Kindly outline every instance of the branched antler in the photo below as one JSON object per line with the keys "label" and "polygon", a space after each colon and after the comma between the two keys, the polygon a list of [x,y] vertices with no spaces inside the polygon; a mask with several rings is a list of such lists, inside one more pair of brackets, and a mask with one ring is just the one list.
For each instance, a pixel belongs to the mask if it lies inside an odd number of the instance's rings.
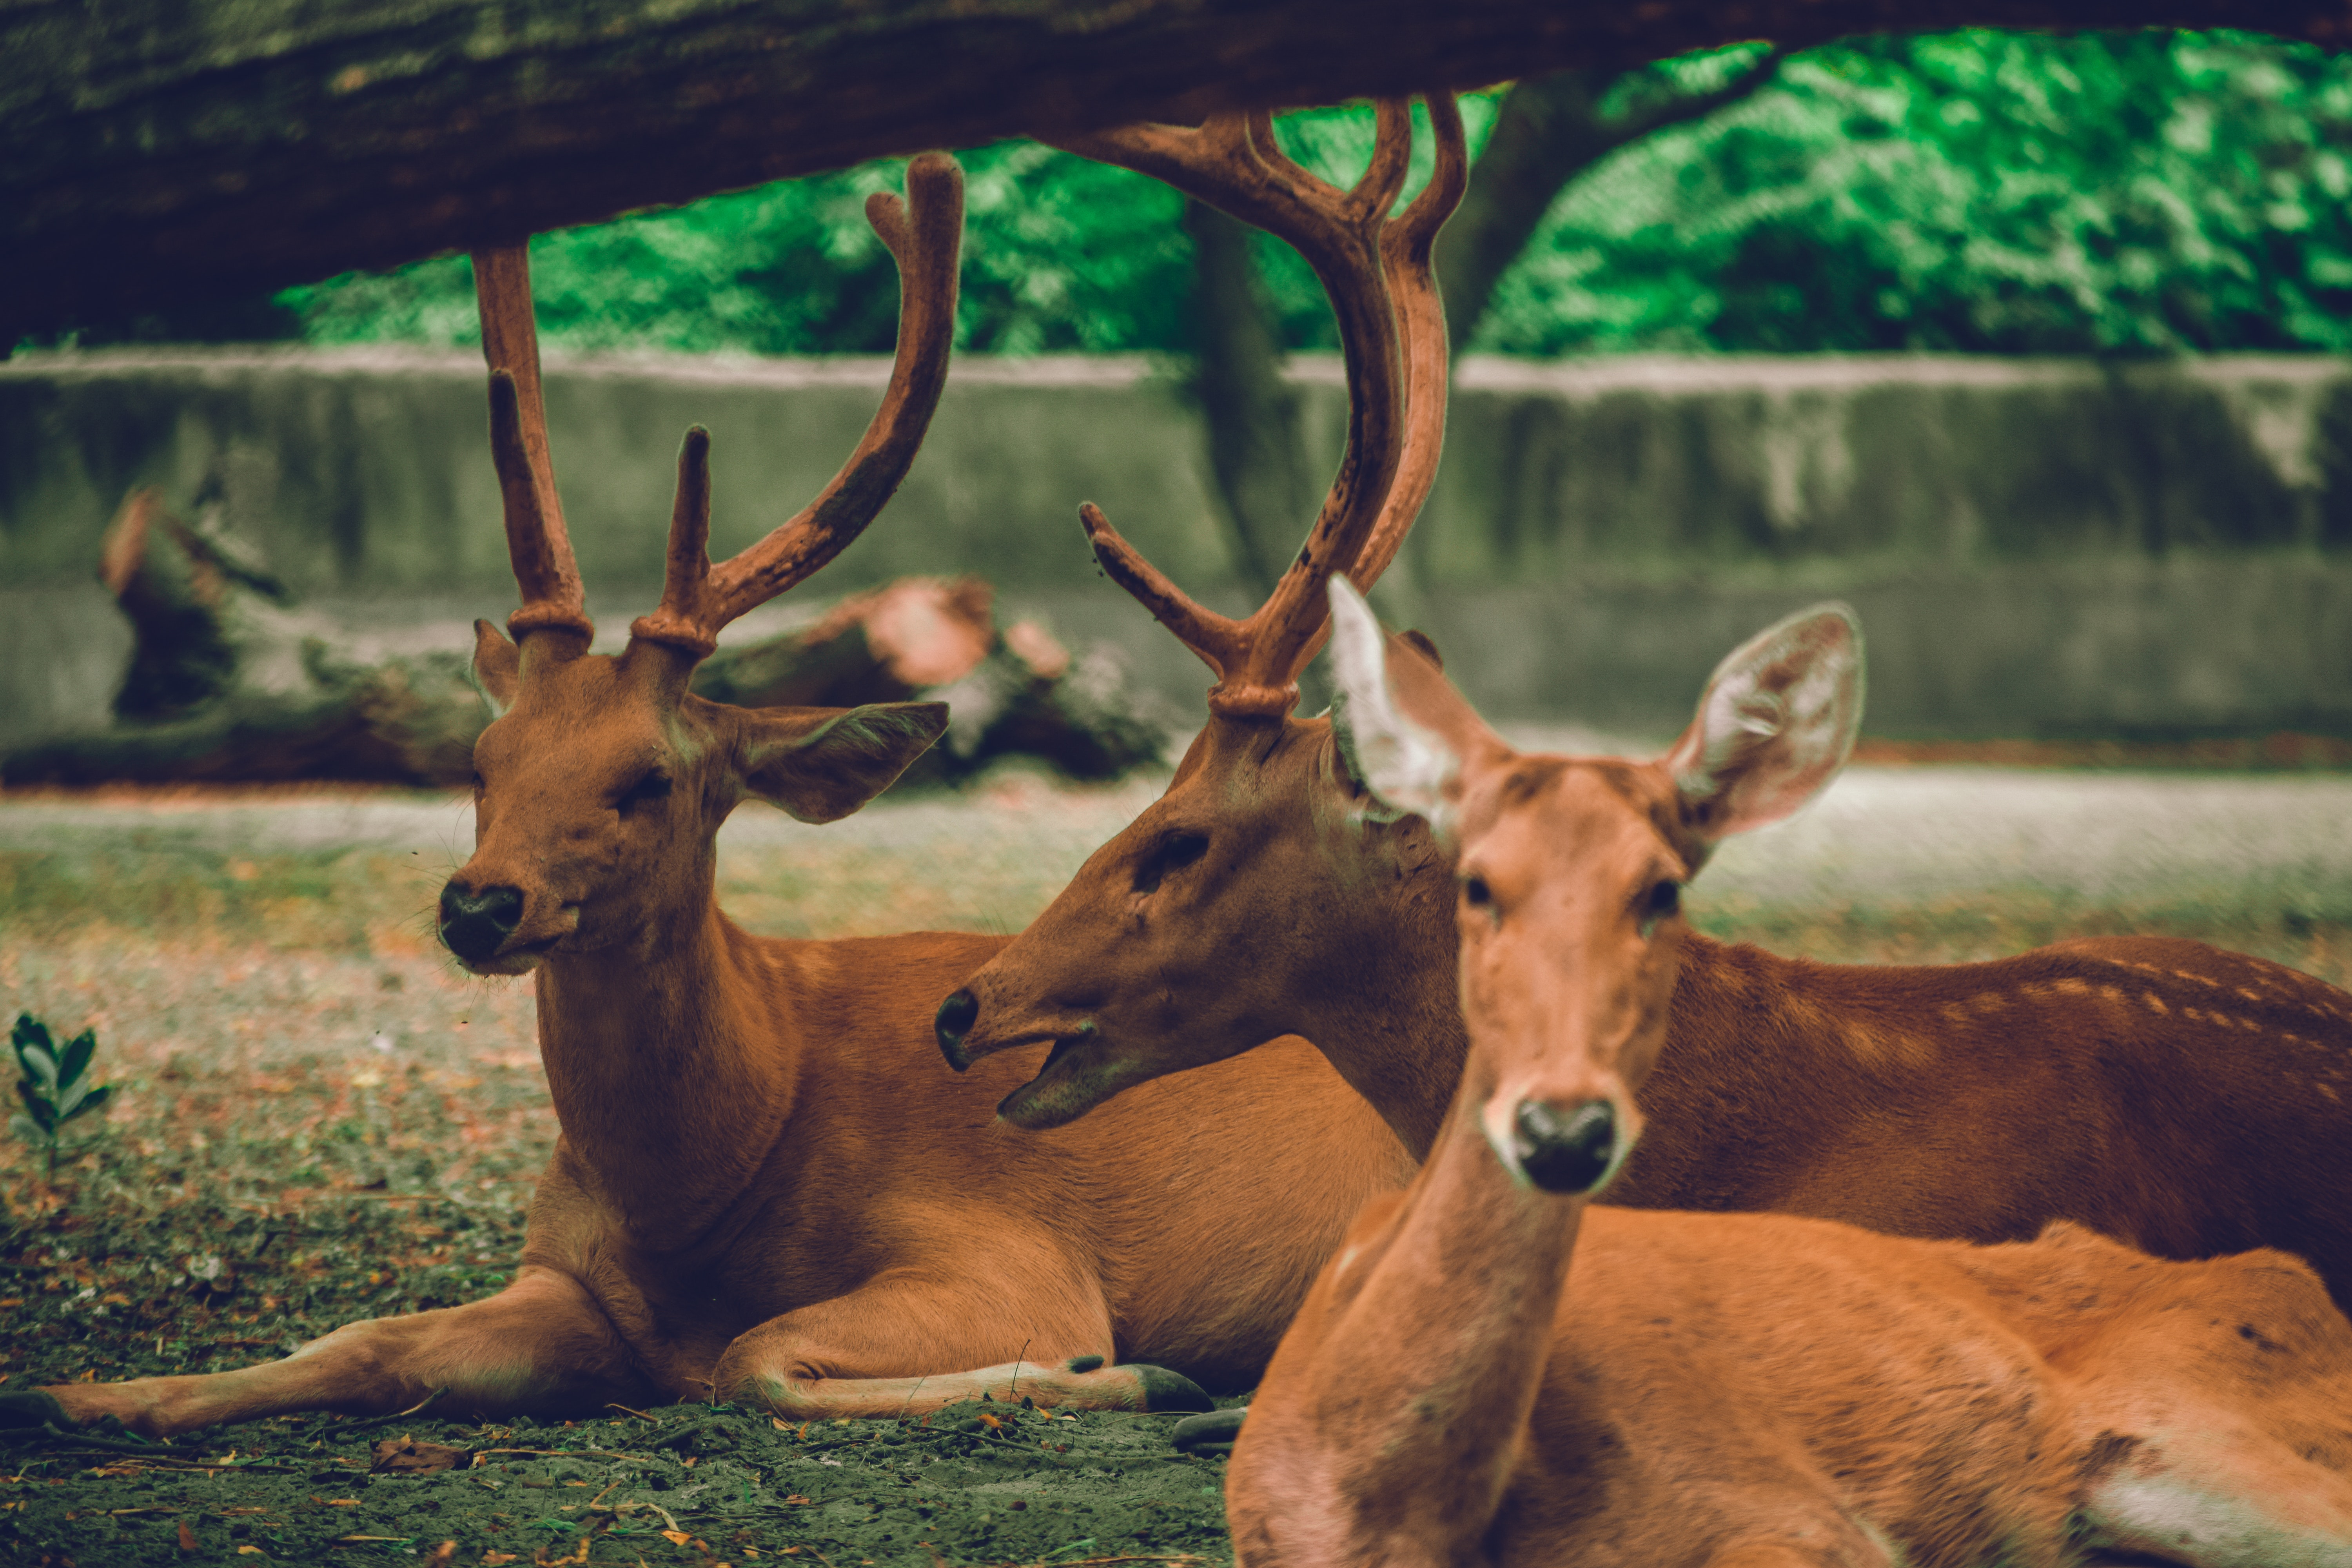
{"label": "branched antler", "polygon": [[1321,639],[1328,616],[1323,587],[1331,572],[1345,566],[1363,587],[1391,559],[1425,497],[1442,443],[1446,363],[1444,331],[1428,258],[1435,232],[1460,200],[1466,171],[1459,113],[1447,97],[1430,100],[1438,163],[1429,186],[1396,221],[1389,217],[1405,177],[1412,138],[1410,106],[1403,100],[1379,102],[1374,153],[1363,178],[1343,193],[1280,153],[1267,112],[1219,116],[1198,129],[1147,124],[1066,141],[1068,150],[1148,174],[1290,242],[1314,268],[1331,300],[1339,328],[1350,400],[1348,449],[1318,517],[1297,559],[1256,613],[1239,623],[1200,606],[1122,538],[1090,502],[1080,515],[1099,563],[1109,574],[1219,673],[1209,704],[1221,716],[1280,718],[1297,702],[1297,672]]}
{"label": "branched antler", "polygon": [[[901,278],[900,324],[893,373],[880,407],[850,459],[814,501],[759,542],[716,567],[708,559],[710,500],[708,431],[694,426],[682,446],[661,605],[632,625],[632,637],[677,647],[700,658],[713,650],[721,626],[815,572],[856,539],[894,493],[919,448],[944,386],[954,326],[962,206],[961,171],[946,154],[927,153],[913,160],[907,174],[908,204],[878,193],[867,200],[866,216],[898,266]],[[491,437],[503,499],[510,556],[523,602],[508,622],[514,636],[545,628],[593,636],[578,570],[563,522],[547,437],[526,249],[519,245],[474,254],[486,361],[490,366]]]}
{"label": "branched antler", "polygon": [[689,432],[681,451],[663,596],[658,610],[632,623],[632,638],[675,646],[700,658],[713,650],[721,626],[812,574],[854,541],[895,492],[918,451],[945,384],[955,319],[962,202],[961,171],[947,155],[929,153],[913,160],[907,174],[908,203],[878,193],[868,199],[866,216],[896,260],[901,278],[900,321],[893,373],[881,405],[856,449],[817,499],[762,539],[717,566],[709,562],[709,492],[708,433],[698,426]]}

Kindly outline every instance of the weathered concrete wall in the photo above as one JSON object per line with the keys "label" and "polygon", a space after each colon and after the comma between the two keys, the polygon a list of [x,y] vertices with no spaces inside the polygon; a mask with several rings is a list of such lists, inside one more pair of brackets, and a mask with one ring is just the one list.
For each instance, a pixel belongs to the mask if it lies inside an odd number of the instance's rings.
{"label": "weathered concrete wall", "polygon": [[[1466,688],[1496,711],[1658,730],[1676,723],[1714,658],[1774,615],[1830,592],[1854,601],[1872,640],[1871,727],[1881,733],[2028,733],[2352,726],[2352,367],[2315,357],[2116,368],[2066,362],[1822,358],[1612,361],[1560,368],[1474,361],[1462,370],[1439,489],[1382,596],[1391,614],[1435,631]],[[481,368],[471,355],[374,352],[29,354],[0,365],[0,741],[77,721],[103,708],[125,642],[89,580],[100,531],[131,486],[156,482],[184,509],[216,501],[298,588],[378,642],[456,637],[464,619],[512,603],[484,432]],[[1196,700],[1205,672],[1094,572],[1073,514],[1089,498],[1179,580],[1217,602],[1235,596],[1181,390],[1139,361],[960,362],[926,448],[891,510],[819,580],[830,595],[909,572],[979,571],[1069,635],[1128,643],[1150,683]],[[887,373],[884,363],[645,360],[550,363],[551,439],[593,609],[615,634],[656,593],[677,438],[694,421],[714,433],[715,549],[740,548],[814,493],[857,438]],[[1335,458],[1344,409],[1335,363],[1305,363],[1311,439]]]}

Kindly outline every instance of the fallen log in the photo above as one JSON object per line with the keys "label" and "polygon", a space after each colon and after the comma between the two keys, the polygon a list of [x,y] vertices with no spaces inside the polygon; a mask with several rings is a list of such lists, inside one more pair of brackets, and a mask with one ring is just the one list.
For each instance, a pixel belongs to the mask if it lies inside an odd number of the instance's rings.
{"label": "fallen log", "polygon": [[[359,662],[341,655],[337,626],[296,604],[293,595],[215,518],[188,522],[167,511],[156,491],[141,489],[128,499],[105,535],[100,575],[134,630],[134,650],[108,729],[54,738],[0,756],[0,780],[12,786],[184,782],[254,783],[323,781],[452,787],[470,779],[472,743],[488,720],[462,652],[452,650]],[[835,706],[928,698],[951,702],[950,732],[907,777],[916,782],[956,782],[1006,756],[1032,756],[1076,779],[1105,780],[1160,760],[1168,730],[1125,685],[1116,656],[1106,648],[1076,659],[1034,622],[998,630],[991,585],[971,578],[907,578],[841,603],[808,627],[716,654],[698,668],[692,689],[709,700],[742,706]]]}

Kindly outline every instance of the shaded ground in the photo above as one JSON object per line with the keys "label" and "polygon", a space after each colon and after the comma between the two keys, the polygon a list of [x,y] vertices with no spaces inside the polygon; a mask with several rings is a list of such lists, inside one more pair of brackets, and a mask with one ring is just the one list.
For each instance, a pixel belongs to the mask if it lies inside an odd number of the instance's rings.
{"label": "shaded ground", "polygon": [[[0,797],[0,1011],[99,1031],[98,1075],[120,1086],[102,1124],[69,1147],[53,1182],[23,1144],[0,1139],[0,1387],[247,1365],[353,1319],[472,1300],[503,1283],[520,1250],[522,1212],[553,1138],[527,986],[466,978],[429,945],[426,911],[471,834],[462,802],[430,795],[308,791]],[[751,1413],[677,1408],[554,1426],[274,1421],[183,1439],[165,1458],[37,1447],[0,1448],[0,1552],[7,1562],[100,1564],[244,1559],[427,1562],[446,1540],[453,1563],[738,1563],[803,1555],[832,1565],[1223,1560],[1218,1460],[1177,1456],[1164,1438],[1171,1418],[988,1412],[1007,1426],[870,1423],[786,1432]],[[1997,955],[2069,933],[2139,929],[2197,936],[2352,983],[2352,776],[2029,772],[1929,766],[1857,769],[1796,823],[1727,846],[1688,899],[1700,928],[1830,960],[1943,962]],[[823,829],[747,807],[722,838],[720,900],[753,930],[816,936],[929,927],[1015,930],[1043,907],[1087,854],[1159,792],[1156,781],[1087,790],[1010,773],[962,795],[887,802]],[[367,1477],[368,1445],[405,1434],[482,1455],[478,1468],[425,1477]]]}
{"label": "shaded ground", "polygon": [[[0,1532],[19,1561],[115,1565],[246,1557],[296,1561],[433,1560],[443,1542],[454,1544],[444,1563],[738,1563],[793,1557],[832,1565],[955,1563],[1088,1563],[1224,1561],[1221,1460],[1177,1454],[1166,1440],[1173,1416],[1060,1415],[1009,1405],[973,1403],[918,1422],[835,1422],[793,1427],[738,1407],[681,1406],[570,1423],[459,1426],[414,1418],[385,1423],[299,1417],[221,1429],[168,1457],[47,1449],[22,1461]],[[370,1473],[373,1447],[455,1447],[455,1468],[427,1475]]]}

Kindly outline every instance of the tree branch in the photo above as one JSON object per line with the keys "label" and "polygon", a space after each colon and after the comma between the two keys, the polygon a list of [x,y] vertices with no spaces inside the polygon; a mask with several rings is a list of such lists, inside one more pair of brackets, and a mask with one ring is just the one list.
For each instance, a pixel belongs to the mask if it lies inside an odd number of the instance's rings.
{"label": "tree branch", "polygon": [[1612,72],[1573,68],[1519,82],[1507,96],[1485,152],[1474,168],[1465,200],[1438,242],[1437,270],[1444,292],[1450,343],[1457,355],[1465,350],[1503,275],[1516,260],[1564,187],[1609,154],[1658,130],[1699,119],[1751,95],[1773,78],[1786,50],[1775,46],[1725,84],[1703,93],[1664,92],[1608,116],[1600,109],[1615,79]]}
{"label": "tree branch", "polygon": [[584,0],[561,6],[502,0],[262,0],[190,5],[173,0],[16,0],[0,9],[1,346],[27,332],[221,299],[463,249],[886,154],[1028,133],[1065,136],[1148,117],[1196,123],[1207,111],[1471,86],[1571,67],[1601,72],[1700,47],[1767,36],[1792,48],[1856,32],[1979,25],[2090,27],[2164,25],[2260,28],[2334,46],[2352,40],[2352,14],[2342,0],[1668,0],[1636,5],[1565,5],[1549,0]]}

